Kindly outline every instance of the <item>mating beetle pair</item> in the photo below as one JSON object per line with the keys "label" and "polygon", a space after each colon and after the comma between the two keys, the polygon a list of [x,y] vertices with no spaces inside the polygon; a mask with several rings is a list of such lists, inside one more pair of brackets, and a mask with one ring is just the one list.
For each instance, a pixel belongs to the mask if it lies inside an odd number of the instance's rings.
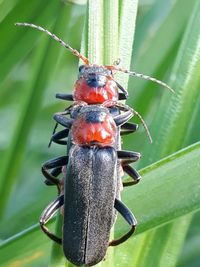
{"label": "mating beetle pair", "polygon": [[[136,152],[123,151],[118,150],[121,144],[120,137],[120,125],[123,134],[133,132],[137,129],[137,125],[132,123],[127,122],[134,114],[132,109],[126,106],[113,101],[106,101],[98,105],[89,105],[81,100],[88,100],[87,92],[92,92],[89,103],[97,101],[106,94],[100,94],[105,88],[107,81],[111,82],[107,70],[96,66],[89,67],[84,65],[80,70],[79,78],[76,83],[74,93],[78,102],[64,112],[53,115],[56,122],[66,128],[61,131],[53,134],[51,141],[68,146],[67,156],[60,157],[49,161],[44,164],[42,168],[43,174],[47,179],[46,184],[56,184],[58,188],[59,194],[58,198],[47,207],[41,217],[40,223],[43,230],[48,236],[58,243],[63,244],[63,248],[66,258],[77,265],[94,265],[103,259],[109,245],[117,245],[127,240],[134,231],[136,224],[136,220],[134,216],[120,200],[120,192],[122,188],[121,175],[122,177],[122,169],[132,177],[133,181],[127,182],[124,186],[135,184],[140,180],[140,176],[136,170],[129,165],[140,158],[140,154]],[[116,215],[115,208],[131,226],[131,230],[126,234],[117,240],[109,241],[110,231],[115,219]],[[58,209],[64,206],[63,215],[64,220],[63,229],[63,237],[62,239],[49,232],[45,225]],[[66,100],[74,99],[73,95],[57,94],[57,97]],[[63,166],[66,166],[65,174],[65,178],[61,181],[55,178],[63,171]],[[113,81],[113,85],[115,97],[118,97],[117,85]],[[78,99],[81,94],[81,88],[85,94],[85,98]],[[121,89],[121,94],[124,99],[126,96],[125,90]],[[65,116],[70,114],[70,119]],[[85,85],[80,87],[80,83]],[[50,174],[49,169],[53,169]],[[63,140],[68,137],[67,141]]]}
{"label": "mating beetle pair", "polygon": [[[51,185],[56,185],[58,189],[59,195],[45,210],[42,215],[40,221],[42,230],[51,238],[58,243],[62,244],[66,258],[77,265],[84,264],[90,266],[96,264],[104,258],[108,245],[117,245],[125,241],[134,231],[136,224],[136,220],[134,216],[120,200],[122,169],[134,179],[123,186],[135,184],[140,180],[140,175],[129,164],[139,159],[140,153],[121,150],[120,132],[122,134],[134,132],[137,128],[137,124],[133,124],[126,122],[135,114],[140,118],[150,138],[147,127],[140,115],[135,111],[126,106],[116,103],[116,101],[127,98],[127,92],[117,82],[113,80],[113,71],[120,71],[138,77],[155,82],[171,90],[172,90],[168,85],[154,78],[126,70],[119,67],[116,64],[112,66],[105,66],[91,65],[88,60],[77,51],[66,44],[59,38],[42,27],[26,23],[17,23],[18,26],[26,26],[35,28],[46,33],[82,60],[86,65],[79,67],[79,77],[75,85],[74,94],[56,94],[57,98],[78,101],[63,113],[55,114],[54,118],[57,123],[65,127],[65,129],[52,135],[51,142],[67,145],[67,156],[63,156],[49,161],[44,164],[42,168],[42,172],[46,178],[46,184]],[[120,238],[109,242],[110,229],[115,221],[116,215],[115,209],[120,213],[131,226],[131,230]],[[64,217],[63,234],[62,238],[58,237],[51,233],[45,225],[58,209],[61,209]],[[62,173],[66,176],[60,181],[57,176]],[[62,139],[68,138],[67,141]]]}

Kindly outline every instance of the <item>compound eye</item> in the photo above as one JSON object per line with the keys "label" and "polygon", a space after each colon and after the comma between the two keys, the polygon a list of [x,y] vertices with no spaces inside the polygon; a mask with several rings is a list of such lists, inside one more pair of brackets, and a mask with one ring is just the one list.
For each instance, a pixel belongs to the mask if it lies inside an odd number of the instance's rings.
{"label": "compound eye", "polygon": [[83,73],[85,66],[83,65],[82,64],[79,68],[79,72],[80,74]]}

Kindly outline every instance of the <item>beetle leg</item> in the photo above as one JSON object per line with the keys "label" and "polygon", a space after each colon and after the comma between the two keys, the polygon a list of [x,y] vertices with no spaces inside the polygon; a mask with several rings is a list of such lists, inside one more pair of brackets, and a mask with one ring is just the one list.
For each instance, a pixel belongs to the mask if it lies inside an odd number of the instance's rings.
{"label": "beetle leg", "polygon": [[114,117],[113,118],[117,126],[120,126],[126,123],[133,115],[133,113],[131,109]]}
{"label": "beetle leg", "polygon": [[119,150],[118,152],[117,150],[118,159],[121,159],[123,163],[127,163],[126,164],[130,163],[135,162],[140,159],[141,155],[139,152],[127,151],[123,150]]}
{"label": "beetle leg", "polygon": [[56,212],[64,203],[64,195],[60,195],[62,196],[57,197],[54,201],[49,204],[43,212],[40,218],[40,226],[43,232],[50,238],[54,241],[58,243],[58,244],[62,244],[62,239],[51,232],[49,230],[45,225],[53,216]]}
{"label": "beetle leg", "polygon": [[[120,95],[123,95],[124,98],[123,99],[127,99],[128,97],[128,93],[119,83],[115,81],[115,82],[117,86],[121,92]],[[122,99],[118,99],[121,100],[122,100]]]}
{"label": "beetle leg", "polygon": [[68,137],[69,129],[65,129],[63,130],[58,132],[52,135],[51,140],[50,138],[50,143],[52,142],[63,145],[67,145],[67,141],[63,140],[60,140],[67,137]]}
{"label": "beetle leg", "polygon": [[73,95],[71,94],[67,94],[57,93],[56,96],[56,98],[69,101],[73,101]]}
{"label": "beetle leg", "polygon": [[133,168],[128,164],[134,162],[135,162],[140,159],[141,156],[140,153],[136,152],[129,151],[125,151],[121,150],[122,151],[117,151],[118,155],[118,159],[121,159],[121,163],[123,170],[134,180],[129,182],[125,182],[124,181],[123,186],[130,186],[136,184],[140,181],[141,177],[139,173]]}
{"label": "beetle leg", "polygon": [[[65,115],[69,114],[69,111],[71,107],[67,107],[64,112],[57,113],[54,115],[59,115],[57,114],[61,115]],[[58,121],[55,125],[55,127],[54,127],[52,135],[54,135],[58,126]],[[52,142],[51,138],[50,141],[48,145],[48,147],[50,147]]]}
{"label": "beetle leg", "polygon": [[[50,174],[55,177],[57,177],[61,172],[62,174],[62,167],[57,167],[53,169]],[[47,179],[44,181],[46,185],[51,186],[51,185],[55,185],[55,182],[50,181],[52,180]],[[57,184],[57,180],[56,178],[56,182]]]}
{"label": "beetle leg", "polygon": [[[110,101],[106,101],[106,103],[109,107],[110,112],[113,117],[114,118],[118,116],[119,114],[120,116],[120,111],[128,111],[131,109],[125,105],[118,105],[120,104],[115,102]],[[129,123],[128,122],[124,123],[121,127],[122,131],[120,133],[121,135],[126,134],[128,134],[134,132],[138,129],[138,125],[133,123]],[[105,103],[104,104],[105,106]]]}
{"label": "beetle leg", "polygon": [[[61,157],[55,158],[48,161],[43,164],[41,169],[43,174],[47,180],[47,181],[44,182],[48,185],[49,183],[52,185],[56,185],[58,189],[58,192],[60,192],[60,180],[57,178],[55,177],[58,176],[62,171],[62,167],[67,165],[68,161],[68,156],[63,156]],[[47,170],[51,170],[49,169],[53,169],[51,173]],[[53,174],[55,173],[56,175]]]}
{"label": "beetle leg", "polygon": [[123,93],[118,93],[118,99],[121,100],[126,100],[127,98],[125,94]]}
{"label": "beetle leg", "polygon": [[138,183],[140,181],[141,177],[139,173],[133,168],[129,165],[123,165],[122,163],[122,167],[125,172],[134,180],[131,181],[123,182],[123,185],[124,187],[134,185]]}
{"label": "beetle leg", "polygon": [[133,214],[132,213],[125,204],[122,203],[119,199],[115,199],[114,207],[122,216],[128,223],[131,227],[131,229],[124,235],[120,238],[115,240],[113,240],[109,242],[109,246],[115,246],[120,244],[124,242],[134,233],[136,225],[137,225],[137,221]]}
{"label": "beetle leg", "polygon": [[119,134],[124,135],[135,132],[138,128],[138,124],[132,123],[128,123],[128,122],[124,124],[121,126],[122,131],[119,132],[121,133]]}
{"label": "beetle leg", "polygon": [[55,121],[68,129],[70,129],[73,122],[73,119],[66,118],[63,114],[57,113],[55,114],[54,114],[53,118]]}

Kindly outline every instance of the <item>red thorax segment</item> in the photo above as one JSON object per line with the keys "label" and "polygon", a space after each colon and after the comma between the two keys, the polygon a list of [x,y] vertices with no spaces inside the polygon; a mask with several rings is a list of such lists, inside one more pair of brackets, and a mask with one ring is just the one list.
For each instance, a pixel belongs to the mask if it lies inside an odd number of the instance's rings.
{"label": "red thorax segment", "polygon": [[106,77],[107,81],[103,87],[92,87],[88,85],[86,79],[82,77],[76,81],[74,88],[74,100],[77,101],[83,101],[89,104],[101,104],[104,102],[108,100],[113,101],[117,101],[118,99],[118,89],[116,84],[114,80],[110,77]]}
{"label": "red thorax segment", "polygon": [[113,145],[115,141],[117,132],[117,127],[111,115],[109,114],[104,114],[104,117],[102,122],[90,122],[85,119],[84,115],[80,116],[73,122],[72,129],[72,138],[74,143],[80,145],[80,146],[87,145],[109,146]]}

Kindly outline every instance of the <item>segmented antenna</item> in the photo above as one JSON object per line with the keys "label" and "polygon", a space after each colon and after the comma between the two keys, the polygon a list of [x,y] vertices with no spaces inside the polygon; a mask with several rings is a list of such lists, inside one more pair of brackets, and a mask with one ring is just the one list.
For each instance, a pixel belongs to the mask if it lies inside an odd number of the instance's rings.
{"label": "segmented antenna", "polygon": [[128,110],[127,109],[132,111],[134,115],[136,115],[139,119],[143,125],[146,132],[148,138],[151,144],[152,142],[152,138],[149,130],[148,127],[143,118],[137,111],[130,107],[120,102],[116,102],[114,105],[117,107],[125,108],[124,109],[124,110]]}
{"label": "segmented antenna", "polygon": [[136,110],[132,109],[133,113],[139,118],[143,125],[145,129],[147,135],[149,139],[150,143],[152,143],[152,138],[149,130],[148,127],[145,122],[143,118]]}
{"label": "segmented antenna", "polygon": [[121,62],[121,59],[119,58],[117,58],[113,63],[114,66],[118,66]]}
{"label": "segmented antenna", "polygon": [[79,58],[87,65],[89,64],[89,60],[81,54],[75,49],[74,49],[63,41],[63,40],[58,37],[54,34],[52,33],[40,26],[34,25],[36,24],[22,23],[15,23],[16,26],[22,26],[34,28],[38,30],[46,33],[47,34],[56,41],[58,42],[64,47],[68,50],[70,50],[72,53],[73,54]]}
{"label": "segmented antenna", "polygon": [[134,113],[133,114],[137,116],[142,123],[146,132],[147,136],[149,139],[150,143],[152,143],[152,138],[149,130],[148,127],[145,122],[142,116],[135,110],[127,105],[120,102],[111,101],[107,100],[109,101],[105,101],[102,105],[106,107],[109,107],[114,106],[120,108],[125,111],[130,110]]}
{"label": "segmented antenna", "polygon": [[151,81],[160,85],[168,89],[173,93],[175,93],[173,89],[165,83],[155,78],[139,73],[132,71],[127,70],[122,68],[120,68],[115,65],[113,66],[105,66],[107,69],[112,70],[123,72],[129,74],[130,76],[134,76],[139,78]]}

